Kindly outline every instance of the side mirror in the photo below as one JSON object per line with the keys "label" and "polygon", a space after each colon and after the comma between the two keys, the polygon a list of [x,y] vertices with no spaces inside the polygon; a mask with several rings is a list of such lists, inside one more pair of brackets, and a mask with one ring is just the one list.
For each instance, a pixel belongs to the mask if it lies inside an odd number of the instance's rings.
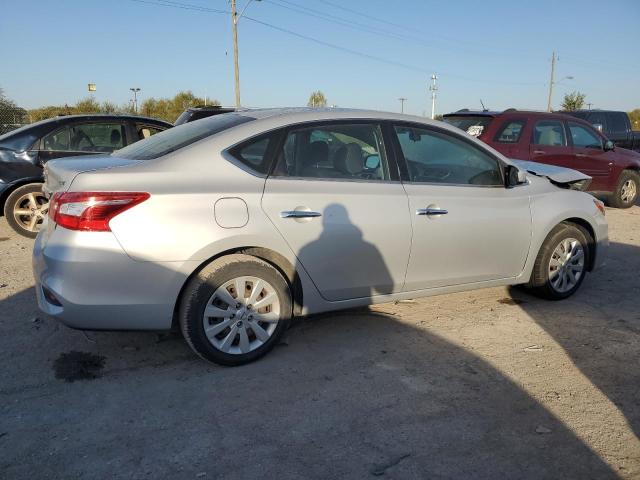
{"label": "side mirror", "polygon": [[376,154],[368,155],[365,161],[365,167],[370,170],[374,170],[378,168],[380,165],[380,156]]}
{"label": "side mirror", "polygon": [[601,124],[593,124],[593,127],[597,130],[602,133],[603,131],[603,125]]}
{"label": "side mirror", "polygon": [[615,150],[615,146],[614,142],[610,140],[606,140],[604,143],[604,151],[611,151]]}
{"label": "side mirror", "polygon": [[519,169],[512,165],[508,165],[505,170],[506,184],[507,187],[513,187],[518,185],[525,184],[527,180],[526,172]]}

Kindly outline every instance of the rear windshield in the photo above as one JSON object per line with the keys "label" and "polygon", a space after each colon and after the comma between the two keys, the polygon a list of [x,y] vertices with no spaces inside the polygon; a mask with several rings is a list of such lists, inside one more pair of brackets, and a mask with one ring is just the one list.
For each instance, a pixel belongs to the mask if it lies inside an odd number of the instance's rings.
{"label": "rear windshield", "polygon": [[183,148],[200,140],[241,124],[255,120],[255,118],[244,115],[230,113],[212,117],[196,122],[191,122],[171,128],[112,153],[112,156],[135,160],[146,160],[158,158]]}
{"label": "rear windshield", "polygon": [[463,116],[447,116],[443,118],[444,122],[454,126],[462,130],[475,137],[480,136],[489,124],[493,121],[493,117],[487,116],[471,116],[465,115]]}

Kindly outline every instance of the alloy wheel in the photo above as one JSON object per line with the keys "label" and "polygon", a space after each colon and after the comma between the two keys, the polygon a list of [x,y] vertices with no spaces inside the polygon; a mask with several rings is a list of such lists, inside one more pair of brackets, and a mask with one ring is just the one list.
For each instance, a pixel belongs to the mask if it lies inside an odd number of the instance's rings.
{"label": "alloy wheel", "polygon": [[634,200],[637,193],[637,187],[636,182],[632,179],[627,179],[622,186],[621,191],[621,198],[622,202],[626,203],[630,203]]}
{"label": "alloy wheel", "polygon": [[258,348],[268,341],[273,334],[280,319],[280,302],[275,289],[270,283],[257,277],[249,276],[243,276],[229,280],[217,289],[207,302],[203,316],[203,325],[205,333],[208,339],[215,348],[225,353],[238,355],[248,353]]}
{"label": "alloy wheel", "polygon": [[30,192],[19,197],[15,204],[13,212],[14,219],[21,227],[30,232],[38,232],[40,229],[48,212],[49,203],[44,194],[37,192]]}
{"label": "alloy wheel", "polygon": [[566,293],[575,287],[584,273],[585,263],[585,256],[584,249],[580,242],[574,238],[566,238],[561,241],[554,250],[549,261],[548,272],[549,280],[553,289],[560,293]]}

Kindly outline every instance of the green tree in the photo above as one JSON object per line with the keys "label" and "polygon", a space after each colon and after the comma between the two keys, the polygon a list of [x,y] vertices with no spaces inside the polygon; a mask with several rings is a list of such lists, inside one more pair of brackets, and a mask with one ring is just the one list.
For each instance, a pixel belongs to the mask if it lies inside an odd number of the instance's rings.
{"label": "green tree", "polygon": [[327,103],[327,100],[324,94],[319,90],[312,92],[309,98],[307,106],[317,108],[322,107],[326,107]]}
{"label": "green tree", "polygon": [[586,95],[577,91],[575,91],[564,95],[563,101],[561,105],[562,110],[569,111],[573,111],[581,109],[584,107]]}
{"label": "green tree", "polygon": [[[181,91],[172,98],[160,98],[158,99],[151,97],[142,102],[139,111],[141,115],[162,119],[173,123],[181,113],[188,108],[205,104],[205,99],[194,95],[191,91]],[[221,105],[217,100],[208,100],[206,105]]]}
{"label": "green tree", "polygon": [[17,106],[13,101],[4,96],[4,92],[0,87],[0,134],[2,134],[19,127],[28,122],[28,118],[26,110]]}
{"label": "green tree", "polygon": [[640,108],[636,108],[628,113],[631,123],[632,129],[638,131],[640,131]]}

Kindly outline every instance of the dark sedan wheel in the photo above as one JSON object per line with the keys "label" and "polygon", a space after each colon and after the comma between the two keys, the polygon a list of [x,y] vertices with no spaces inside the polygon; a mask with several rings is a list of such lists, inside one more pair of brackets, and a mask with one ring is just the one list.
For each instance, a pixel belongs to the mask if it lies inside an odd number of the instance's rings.
{"label": "dark sedan wheel", "polygon": [[535,294],[543,298],[554,300],[561,300],[574,294],[579,288],[585,277],[591,253],[590,248],[590,242],[583,230],[572,224],[562,223],[554,228],[546,238],[536,258],[530,282],[526,286]]}
{"label": "dark sedan wheel", "polygon": [[292,303],[289,285],[279,271],[265,261],[248,255],[234,254],[214,260],[191,279],[185,288],[180,302],[179,319],[182,332],[190,347],[203,358],[223,365],[241,365],[258,359],[274,347],[287,327],[292,316]]}
{"label": "dark sedan wheel", "polygon": [[17,233],[26,237],[35,238],[43,223],[48,212],[49,202],[42,192],[42,184],[37,183],[33,183],[19,187],[10,194],[5,202],[4,213],[8,223]]}
{"label": "dark sedan wheel", "polygon": [[636,171],[626,170],[621,173],[616,189],[609,199],[610,205],[617,208],[629,208],[634,205],[638,197],[640,186],[640,176]]}

